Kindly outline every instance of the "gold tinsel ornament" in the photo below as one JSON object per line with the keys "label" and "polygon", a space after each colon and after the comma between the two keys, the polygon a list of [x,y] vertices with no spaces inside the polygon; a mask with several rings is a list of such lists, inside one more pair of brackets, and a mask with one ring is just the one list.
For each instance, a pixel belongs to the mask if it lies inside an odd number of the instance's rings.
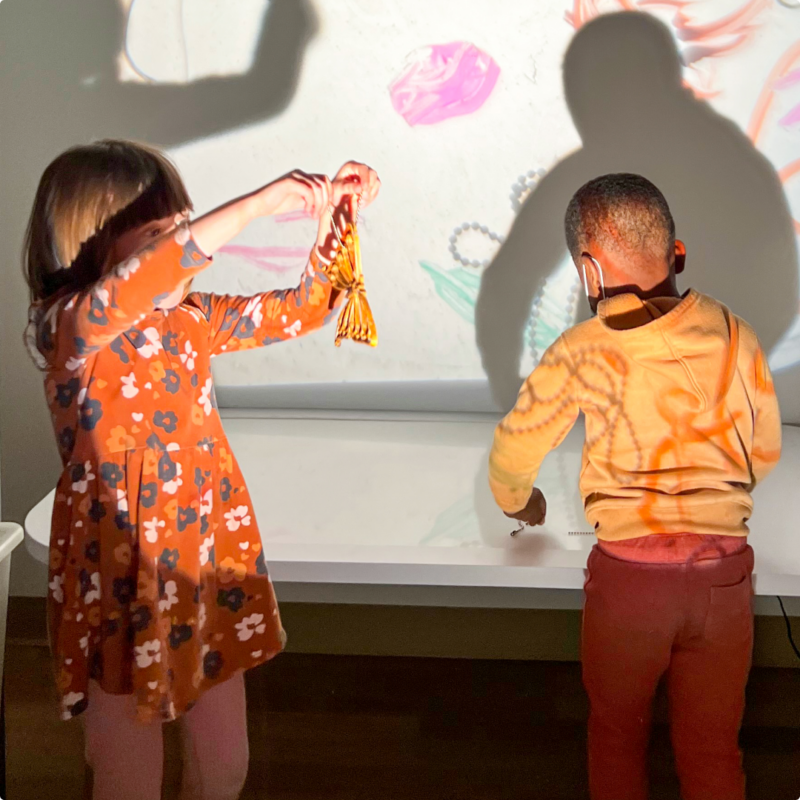
{"label": "gold tinsel ornament", "polygon": [[358,215],[362,201],[359,195],[358,208],[355,221],[347,224],[343,234],[339,230],[332,211],[332,228],[340,244],[333,261],[323,269],[325,273],[331,281],[333,288],[346,294],[344,306],[338,318],[335,345],[340,346],[342,339],[348,339],[375,347],[379,341],[374,318],[366,296],[361,263],[360,245],[357,229]]}

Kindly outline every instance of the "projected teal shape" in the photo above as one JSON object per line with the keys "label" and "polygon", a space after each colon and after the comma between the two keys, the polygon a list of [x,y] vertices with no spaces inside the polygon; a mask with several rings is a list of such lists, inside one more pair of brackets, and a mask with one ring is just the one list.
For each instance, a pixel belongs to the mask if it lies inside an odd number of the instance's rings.
{"label": "projected teal shape", "polygon": [[467,322],[474,325],[474,314],[481,281],[480,274],[458,267],[445,270],[429,262],[421,261],[420,266],[429,274],[433,281],[435,289],[440,298],[446,302],[448,306]]}

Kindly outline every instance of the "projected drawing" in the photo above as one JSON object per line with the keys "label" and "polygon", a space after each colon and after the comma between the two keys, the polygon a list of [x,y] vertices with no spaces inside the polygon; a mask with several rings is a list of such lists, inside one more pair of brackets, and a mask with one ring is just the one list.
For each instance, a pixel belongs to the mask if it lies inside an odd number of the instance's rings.
{"label": "projected drawing", "polygon": [[[800,69],[795,69],[790,72],[775,82],[773,87],[776,91],[787,90],[795,87],[800,86]],[[779,124],[788,127],[800,124],[800,103],[798,103],[782,118],[780,119]]]}
{"label": "projected drawing", "polygon": [[276,274],[281,274],[296,272],[304,267],[307,262],[310,251],[309,247],[251,246],[230,244],[220,248],[219,252],[235,256],[260,269]]}
{"label": "projected drawing", "polygon": [[[369,268],[370,303],[381,326],[381,348],[371,353],[352,348],[331,354],[328,336],[310,337],[284,348],[219,361],[215,377],[221,386],[387,381],[484,380],[489,373],[476,342],[475,311],[483,276],[511,252],[514,270],[535,276],[513,320],[513,338],[523,351],[517,375],[524,375],[562,330],[574,323],[585,303],[576,272],[567,255],[556,208],[567,202],[559,193],[543,213],[536,201],[583,178],[583,171],[561,171],[549,184],[544,181],[583,147],[598,154],[598,139],[588,141],[563,83],[565,57],[575,36],[607,12],[638,11],[663,22],[680,55],[684,80],[715,112],[713,121],[690,113],[693,100],[675,106],[696,122],[697,140],[686,134],[685,151],[697,147],[696,162],[681,163],[683,150],[663,151],[676,168],[666,175],[664,189],[679,211],[692,206],[684,187],[701,174],[709,220],[680,222],[695,260],[681,287],[696,284],[713,294],[726,286],[722,263],[756,263],[760,252],[772,261],[757,266],[769,284],[762,303],[749,303],[751,275],[739,311],[766,334],[775,371],[800,369],[800,317],[792,327],[794,283],[786,290],[796,258],[779,235],[792,221],[769,224],[760,216],[741,213],[761,200],[738,199],[725,177],[743,165],[742,187],[768,183],[771,163],[783,182],[785,197],[775,187],[761,206],[770,217],[789,206],[800,221],[800,69],[797,0],[572,0],[517,5],[498,15],[496,0],[408,0],[400,7],[385,0],[308,0],[309,28],[281,18],[297,6],[290,0],[245,0],[223,13],[215,0],[164,0],[116,0],[130,19],[122,53],[130,91],[192,91],[209,75],[222,99],[192,101],[189,128],[203,141],[143,134],[155,141],[184,142],[170,151],[186,179],[199,214],[219,200],[223,189],[208,176],[225,175],[225,192],[246,192],[259,182],[293,166],[329,172],[350,156],[372,161],[380,173],[385,189],[360,242]],[[217,267],[198,278],[198,289],[225,293],[245,293],[295,284],[313,240],[312,222],[297,215],[265,222],[226,248]],[[280,74],[280,39],[296,28],[303,44],[302,73]],[[525,248],[517,247],[513,225],[535,207],[551,232],[548,241],[538,229]],[[263,87],[286,88],[285,93],[251,114],[230,114],[228,105],[259,102]],[[726,119],[745,132],[770,163],[748,154],[725,130]],[[644,145],[631,159],[644,172],[658,162],[658,155]],[[611,159],[597,158],[598,167],[627,163],[627,150],[611,145]],[[731,224],[720,221],[729,208],[738,226],[721,251],[717,243]],[[585,129],[599,124],[600,102],[585,121]],[[784,291],[778,314],[765,295]],[[752,248],[742,247],[748,217]],[[591,64],[580,85],[592,84]],[[704,166],[721,151],[719,166]],[[673,98],[654,81],[652,91]],[[188,119],[182,105],[175,118]]]}
{"label": "projected drawing", "polygon": [[422,47],[409,55],[402,73],[394,80],[389,89],[393,107],[406,121],[410,126],[435,124],[452,117],[471,114],[483,105],[495,87],[499,74],[499,67],[491,57],[469,42],[454,42],[447,44]]}
{"label": "projected drawing", "polygon": [[714,59],[732,52],[751,41],[758,29],[761,16],[774,0],[749,0],[731,11],[730,4],[722,7],[716,3],[717,15],[709,19],[700,19],[704,12],[708,15],[708,4],[691,0],[574,0],[571,11],[566,12],[566,20],[577,29],[602,13],[621,11],[667,12],[663,18],[672,28],[678,43],[681,59],[684,65],[693,69],[692,78],[689,82],[697,95],[703,97],[713,97],[719,91],[715,88],[713,70],[710,74],[702,72],[700,63],[706,59]]}
{"label": "projected drawing", "polygon": [[[762,89],[751,116],[747,131],[748,135],[755,145],[759,146],[770,121],[777,94],[789,94],[791,90],[800,88],[800,68],[795,68],[800,62],[800,40],[789,47],[778,59]],[[778,124],[786,128],[790,128],[800,123],[800,103],[796,103],[783,117],[778,120]],[[778,169],[778,174],[784,185],[800,171],[800,159],[797,159]],[[795,229],[800,235],[800,222],[796,214],[794,221]],[[795,100],[797,100],[800,92],[795,92]]]}
{"label": "projected drawing", "polygon": [[[482,270],[488,266],[496,249],[506,238],[478,222],[465,222],[455,228],[449,239],[448,247],[453,259],[462,266],[444,269],[428,261],[420,261],[420,265],[433,281],[438,296],[467,323],[474,324],[475,307],[480,289]],[[570,256],[565,256],[564,260],[544,283],[534,297],[525,337],[533,365],[537,364],[544,352],[564,330],[574,324],[577,316],[577,304],[580,294],[580,282]],[[512,186],[510,197],[512,210],[518,212],[545,172],[542,168],[522,174]],[[474,247],[488,243],[492,248],[491,254],[483,253],[481,258],[469,258],[460,250],[462,238],[468,237]]]}
{"label": "projected drawing", "polygon": [[475,512],[475,497],[470,494],[464,496],[438,515],[431,531],[421,538],[419,544],[423,546],[447,546],[474,547],[481,544],[480,528]]}

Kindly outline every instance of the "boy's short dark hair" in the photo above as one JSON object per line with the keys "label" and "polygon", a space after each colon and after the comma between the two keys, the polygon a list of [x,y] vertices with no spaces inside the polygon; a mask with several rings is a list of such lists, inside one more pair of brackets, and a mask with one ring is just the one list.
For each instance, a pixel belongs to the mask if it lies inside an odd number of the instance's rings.
{"label": "boy's short dark hair", "polygon": [[675,224],[665,197],[655,185],[640,175],[628,173],[616,173],[601,176],[590,181],[580,188],[571,199],[565,215],[565,229],[567,244],[573,259],[577,263],[590,242],[594,241],[608,250],[622,250],[630,254],[655,254],[670,259],[674,250],[675,238]]}

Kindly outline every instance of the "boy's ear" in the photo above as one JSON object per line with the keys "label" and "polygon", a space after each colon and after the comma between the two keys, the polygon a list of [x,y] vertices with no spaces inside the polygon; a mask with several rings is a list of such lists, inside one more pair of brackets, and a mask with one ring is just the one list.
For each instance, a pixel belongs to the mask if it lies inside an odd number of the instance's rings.
{"label": "boy's ear", "polygon": [[684,244],[681,240],[675,240],[675,273],[680,274],[684,271],[686,258],[686,248]]}

